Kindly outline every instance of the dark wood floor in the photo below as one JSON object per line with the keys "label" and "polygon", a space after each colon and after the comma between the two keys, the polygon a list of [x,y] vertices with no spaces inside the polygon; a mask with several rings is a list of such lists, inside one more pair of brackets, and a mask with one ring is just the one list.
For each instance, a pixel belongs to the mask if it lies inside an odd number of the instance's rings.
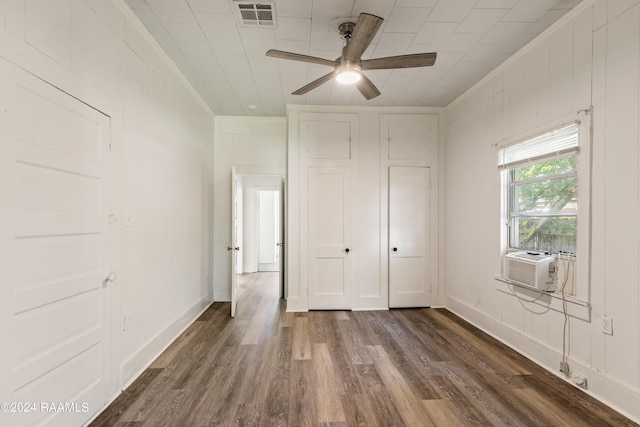
{"label": "dark wood floor", "polygon": [[444,309],[412,309],[366,312],[331,311],[327,312],[287,313],[277,294],[277,273],[257,273],[241,277],[237,318],[229,319],[229,303],[215,303],[196,321],[127,389],[93,422],[92,426],[317,426],[549,426],[614,426],[637,425],[592,398],[557,378]]}

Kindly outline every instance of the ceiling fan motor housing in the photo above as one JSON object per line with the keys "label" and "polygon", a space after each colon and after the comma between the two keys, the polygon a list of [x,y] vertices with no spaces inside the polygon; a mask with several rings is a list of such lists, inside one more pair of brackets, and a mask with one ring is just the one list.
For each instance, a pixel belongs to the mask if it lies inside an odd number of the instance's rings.
{"label": "ceiling fan motor housing", "polygon": [[341,36],[345,41],[345,45],[343,47],[343,51],[341,57],[337,58],[335,62],[340,62],[340,66],[335,70],[340,71],[346,69],[352,69],[356,67],[358,68],[358,72],[360,72],[359,61],[355,63],[346,59],[345,56],[345,52],[347,48],[356,24],[353,22],[348,21],[340,24],[338,27],[339,32]]}
{"label": "ceiling fan motor housing", "polygon": [[348,42],[355,28],[356,23],[352,22],[342,22],[338,27],[339,32],[342,37]]}

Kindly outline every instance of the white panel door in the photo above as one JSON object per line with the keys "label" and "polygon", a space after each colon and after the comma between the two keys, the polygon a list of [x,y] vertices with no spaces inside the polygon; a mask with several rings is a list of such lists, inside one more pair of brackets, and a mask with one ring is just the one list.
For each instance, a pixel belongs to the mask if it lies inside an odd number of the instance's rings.
{"label": "white panel door", "polygon": [[352,207],[351,167],[308,167],[308,206],[309,282],[309,309],[352,309],[352,265],[351,226]]}
{"label": "white panel door", "polygon": [[[111,337],[111,288],[116,276],[111,273],[110,213],[109,165],[110,153],[110,125],[108,117],[61,91],[0,61],[0,254],[2,277],[0,284],[2,336],[0,401],[35,403],[28,413],[3,413],[0,424],[10,426],[44,424],[67,426],[82,424],[105,404],[109,396]],[[51,410],[50,404],[63,404],[65,409]]]}
{"label": "white panel door", "polygon": [[239,223],[238,218],[238,178],[236,172],[235,166],[232,166],[231,177],[231,193],[232,197],[231,204],[231,235],[230,244],[227,249],[231,255],[231,273],[230,277],[231,303],[230,317],[235,317],[237,305],[237,275],[238,271],[237,262],[237,258],[240,247],[237,241]]}
{"label": "white panel door", "polygon": [[424,307],[430,305],[431,288],[430,281],[430,255],[429,251],[430,243],[430,167],[390,167],[389,172],[389,302],[390,308],[399,307]]}
{"label": "white panel door", "polygon": [[285,232],[285,219],[286,205],[285,201],[286,193],[285,181],[283,179],[280,186],[279,201],[280,206],[279,207],[278,243],[279,271],[280,298],[286,298],[285,291],[285,277],[286,271],[285,256],[286,258],[285,243],[286,239]]}

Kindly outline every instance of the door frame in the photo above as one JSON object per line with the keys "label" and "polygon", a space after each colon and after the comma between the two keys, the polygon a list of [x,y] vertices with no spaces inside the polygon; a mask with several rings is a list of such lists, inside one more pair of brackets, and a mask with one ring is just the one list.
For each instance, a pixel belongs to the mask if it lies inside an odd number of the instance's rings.
{"label": "door frame", "polygon": [[[430,241],[430,282],[432,291],[431,306],[442,306],[444,298],[440,293],[441,288],[439,272],[444,259],[438,255],[443,252],[439,238],[439,230],[443,227],[441,211],[444,205],[440,188],[442,176],[442,160],[438,155],[444,143],[444,133],[440,130],[445,128],[445,122],[442,115],[434,111],[416,111],[405,114],[390,113],[381,114],[379,122],[380,130],[379,140],[380,166],[380,221],[382,231],[380,235],[380,249],[381,253],[380,266],[380,276],[383,283],[383,296],[386,307],[389,307],[389,270],[388,255],[391,249],[389,241],[389,167],[429,167],[431,172]],[[395,123],[405,123],[409,125],[421,122],[434,115],[434,124],[437,128],[437,138],[425,141],[429,148],[425,158],[389,158],[389,145],[391,141],[388,132],[388,125]]]}
{"label": "door frame", "polygon": [[[286,167],[272,166],[251,166],[235,165],[231,167],[235,172],[235,176],[257,175],[270,176],[275,176],[280,177],[281,185],[281,189],[287,190],[287,173]],[[286,241],[288,234],[287,232],[288,228],[286,213],[287,201],[287,192],[281,190],[281,206],[285,206],[280,215],[281,225],[281,233],[284,233],[285,241],[281,255],[282,262],[286,263],[286,258],[288,253]],[[286,270],[280,270],[280,289],[279,291],[280,297],[286,299],[288,294],[288,279]],[[233,265],[229,263],[230,271],[230,276],[233,275]],[[234,278],[230,277],[230,285]],[[229,208],[233,209],[233,205]]]}

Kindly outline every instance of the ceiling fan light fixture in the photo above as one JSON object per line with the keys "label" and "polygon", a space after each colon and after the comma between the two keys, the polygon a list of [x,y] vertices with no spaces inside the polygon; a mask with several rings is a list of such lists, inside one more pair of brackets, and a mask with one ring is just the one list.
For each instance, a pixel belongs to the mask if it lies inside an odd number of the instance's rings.
{"label": "ceiling fan light fixture", "polygon": [[428,53],[399,55],[372,59],[362,59],[363,55],[371,44],[384,19],[378,16],[366,13],[360,13],[355,23],[348,20],[339,24],[338,29],[345,42],[341,56],[333,61],[313,56],[271,49],[266,52],[266,56],[332,67],[332,71],[316,79],[291,93],[295,95],[303,95],[316,88],[334,79],[341,84],[354,84],[355,88],[369,101],[381,94],[373,82],[369,80],[362,70],[384,70],[400,68],[408,68],[432,66],[435,62],[437,54],[433,52]]}
{"label": "ceiling fan light fixture", "polygon": [[357,68],[345,68],[338,70],[336,77],[336,82],[343,84],[352,84],[358,82],[362,76],[360,70]]}

